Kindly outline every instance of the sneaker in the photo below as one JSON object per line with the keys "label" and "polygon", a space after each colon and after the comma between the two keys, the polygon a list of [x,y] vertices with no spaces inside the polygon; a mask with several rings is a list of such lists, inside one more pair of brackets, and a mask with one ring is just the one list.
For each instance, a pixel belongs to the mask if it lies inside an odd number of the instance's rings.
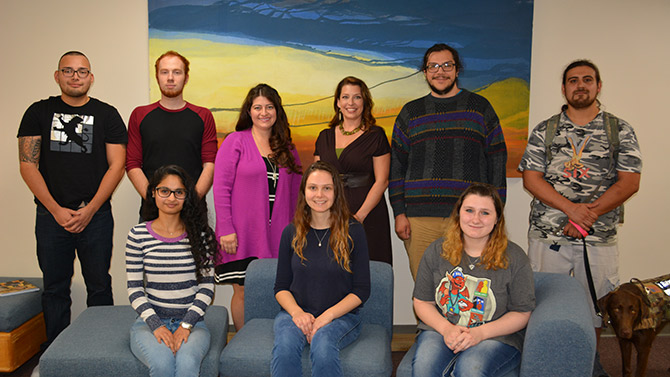
{"label": "sneaker", "polygon": [[592,377],[610,377],[610,375],[606,372],[601,364],[599,354],[597,350],[595,355],[594,362]]}
{"label": "sneaker", "polygon": [[33,370],[31,374],[31,377],[39,377],[40,373],[39,375],[39,363]]}

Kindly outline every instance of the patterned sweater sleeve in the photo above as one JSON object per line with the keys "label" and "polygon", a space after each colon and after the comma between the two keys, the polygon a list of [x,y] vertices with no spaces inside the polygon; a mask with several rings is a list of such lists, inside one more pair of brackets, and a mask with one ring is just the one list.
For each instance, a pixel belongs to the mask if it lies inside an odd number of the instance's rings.
{"label": "patterned sweater sleeve", "polygon": [[144,287],[144,257],[143,246],[139,236],[141,232],[147,232],[146,227],[143,223],[132,228],[129,232],[126,245],[126,259],[127,289],[129,298],[131,305],[137,312],[150,328],[153,331],[162,326],[163,324],[160,318],[156,313],[152,305],[148,302]]}
{"label": "patterned sweater sleeve", "polygon": [[193,325],[195,325],[204,315],[207,308],[212,301],[214,292],[214,267],[211,263],[208,271],[202,271],[202,280],[198,286],[197,292],[193,303],[181,321]]}
{"label": "patterned sweater sleeve", "polygon": [[405,196],[405,179],[407,168],[410,144],[408,133],[409,112],[404,106],[395,121],[392,137],[389,188],[389,199],[395,216],[406,213]]}
{"label": "patterned sweater sleeve", "polygon": [[498,117],[490,103],[486,100],[486,108],[484,112],[487,131],[486,139],[487,167],[488,182],[496,188],[504,203],[506,200],[506,179],[507,149],[502,128]]}

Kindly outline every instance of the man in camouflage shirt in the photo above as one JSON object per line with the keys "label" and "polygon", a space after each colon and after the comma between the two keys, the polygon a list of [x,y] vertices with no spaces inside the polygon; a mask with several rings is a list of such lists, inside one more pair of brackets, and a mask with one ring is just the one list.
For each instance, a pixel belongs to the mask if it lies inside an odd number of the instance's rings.
{"label": "man in camouflage shirt", "polygon": [[[638,190],[642,163],[639,145],[633,128],[626,122],[600,110],[600,104],[597,98],[602,86],[598,68],[588,60],[577,60],[564,69],[562,91],[567,101],[558,117],[549,153],[546,147],[547,127],[551,119],[543,121],[532,131],[522,160],[518,168],[523,174],[524,187],[534,196],[531,208],[528,253],[533,270],[538,271],[573,274],[581,283],[590,298],[583,257],[582,233],[589,232],[586,239],[590,264],[597,297],[602,297],[618,285],[618,264],[617,227],[620,217],[620,206]],[[618,149],[611,140],[605,127],[611,117],[618,126]],[[598,337],[602,322],[592,308],[594,324]],[[602,373],[594,370],[594,375],[607,375]]]}

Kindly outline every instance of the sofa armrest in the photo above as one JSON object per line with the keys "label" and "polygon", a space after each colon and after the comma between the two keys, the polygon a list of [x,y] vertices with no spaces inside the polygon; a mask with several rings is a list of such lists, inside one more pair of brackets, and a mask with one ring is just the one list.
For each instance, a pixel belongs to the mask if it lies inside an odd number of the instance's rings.
{"label": "sofa armrest", "polygon": [[245,323],[255,318],[259,318],[274,319],[277,314],[281,309],[274,296],[274,288],[277,266],[277,259],[256,259],[250,263],[247,269],[245,280],[244,305]]}
{"label": "sofa armrest", "polygon": [[520,376],[591,376],[594,357],[596,349],[595,333],[588,298],[582,285],[575,279],[567,275],[536,272],[535,280],[536,308],[532,314],[527,327],[523,350]]}

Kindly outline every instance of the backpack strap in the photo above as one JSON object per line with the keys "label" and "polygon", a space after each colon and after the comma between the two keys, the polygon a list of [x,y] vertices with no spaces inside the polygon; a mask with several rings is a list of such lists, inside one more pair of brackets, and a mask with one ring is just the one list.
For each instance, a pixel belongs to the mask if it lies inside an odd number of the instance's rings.
{"label": "backpack strap", "polygon": [[618,158],[619,151],[620,147],[619,130],[619,119],[612,114],[603,111],[603,120],[608,140],[610,147],[610,155],[615,164]]}
{"label": "backpack strap", "polygon": [[[611,170],[615,171],[620,149],[619,126],[619,120],[617,117],[610,113],[603,111],[603,121],[609,144],[609,154],[613,165]],[[619,208],[619,223],[624,224],[624,203]]]}
{"label": "backpack strap", "polygon": [[560,122],[560,113],[553,116],[547,120],[546,125],[545,138],[544,142],[545,150],[545,161],[547,167],[553,156],[551,150],[551,146],[557,131],[559,120]]}

